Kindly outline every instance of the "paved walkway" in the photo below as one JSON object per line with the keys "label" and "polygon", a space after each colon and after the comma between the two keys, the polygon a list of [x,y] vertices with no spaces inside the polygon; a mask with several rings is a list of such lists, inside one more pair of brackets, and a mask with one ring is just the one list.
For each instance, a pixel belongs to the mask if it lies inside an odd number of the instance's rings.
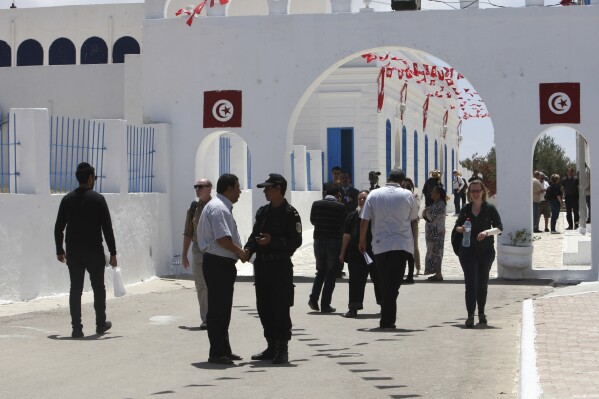
{"label": "paved walkway", "polygon": [[[84,293],[84,322],[88,336],[82,341],[69,339],[68,297],[62,296],[0,306],[0,343],[3,349],[0,373],[6,377],[0,385],[0,398],[146,397],[181,398],[326,398],[337,397],[360,398],[518,398],[521,370],[534,370],[536,389],[522,391],[539,393],[525,398],[599,398],[599,283],[565,287],[556,289],[533,281],[511,282],[491,280],[487,312],[490,323],[488,328],[464,329],[463,283],[461,269],[447,239],[443,269],[446,281],[432,284],[419,277],[414,286],[402,286],[398,300],[398,330],[382,331],[377,328],[378,312],[370,286],[366,289],[365,308],[355,321],[340,317],[347,303],[347,279],[339,280],[335,291],[333,304],[338,310],[337,314],[326,315],[310,312],[306,304],[314,271],[310,232],[306,232],[305,245],[294,256],[296,280],[296,305],[293,309],[294,335],[291,347],[291,365],[280,367],[249,361],[249,356],[263,347],[251,278],[252,264],[240,265],[231,330],[231,340],[235,350],[246,359],[233,368],[217,367],[206,362],[208,341],[205,333],[198,330],[198,312],[192,281],[184,279],[159,279],[128,287],[127,297],[108,300],[109,315],[116,325],[104,338],[93,335],[93,312],[90,293]],[[535,242],[534,267],[560,268],[563,236],[540,233],[542,239]],[[533,354],[522,363],[519,356],[522,302],[532,298],[531,315],[536,332],[531,343]],[[447,231],[452,228],[455,218],[447,216]],[[425,248],[422,227],[419,247]]]}

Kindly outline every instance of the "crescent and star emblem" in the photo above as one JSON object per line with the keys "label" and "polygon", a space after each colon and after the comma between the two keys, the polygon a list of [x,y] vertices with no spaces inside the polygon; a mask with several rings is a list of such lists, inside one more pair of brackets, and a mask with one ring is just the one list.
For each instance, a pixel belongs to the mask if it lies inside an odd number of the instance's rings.
{"label": "crescent and star emblem", "polygon": [[231,102],[227,100],[221,99],[216,102],[213,107],[212,110],[213,117],[220,122],[227,122],[233,117],[234,113],[234,108]]}
{"label": "crescent and star emblem", "polygon": [[548,102],[548,106],[551,112],[558,115],[564,114],[568,112],[571,108],[572,102],[570,98],[566,93],[561,92],[557,92],[552,94],[549,98]]}

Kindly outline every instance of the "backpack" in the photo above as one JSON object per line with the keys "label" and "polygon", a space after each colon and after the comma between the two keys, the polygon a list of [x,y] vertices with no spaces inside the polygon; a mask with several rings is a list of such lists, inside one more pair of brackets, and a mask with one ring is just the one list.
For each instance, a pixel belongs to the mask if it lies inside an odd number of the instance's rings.
{"label": "backpack", "polygon": [[463,178],[461,178],[464,184],[463,188],[460,190],[460,194],[466,192],[467,188],[468,188],[468,184],[466,180]]}
{"label": "backpack", "polygon": [[198,203],[197,201],[193,201],[190,206],[189,210],[191,213],[191,217],[194,218],[192,217],[196,214],[195,213]]}

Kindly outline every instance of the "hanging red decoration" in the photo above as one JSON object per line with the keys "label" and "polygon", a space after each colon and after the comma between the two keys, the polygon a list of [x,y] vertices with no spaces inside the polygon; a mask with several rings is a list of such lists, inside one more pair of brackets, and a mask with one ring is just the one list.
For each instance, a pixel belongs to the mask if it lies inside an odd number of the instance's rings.
{"label": "hanging red decoration", "polygon": [[386,73],[385,71],[385,67],[383,67],[380,72],[378,80],[378,97],[377,112],[380,113],[382,109],[384,100],[384,81]]}
{"label": "hanging red decoration", "polygon": [[[191,16],[189,18],[186,22],[187,25],[190,26],[192,25],[195,15],[199,15],[205,6],[208,0],[203,0],[192,10],[194,11],[190,13],[187,11],[181,11],[184,9],[180,9],[176,14],[177,16],[181,14],[183,12]],[[225,5],[230,2],[228,1],[230,0],[219,0],[219,1],[221,5]],[[215,3],[215,0],[210,0],[210,7],[214,7]]]}

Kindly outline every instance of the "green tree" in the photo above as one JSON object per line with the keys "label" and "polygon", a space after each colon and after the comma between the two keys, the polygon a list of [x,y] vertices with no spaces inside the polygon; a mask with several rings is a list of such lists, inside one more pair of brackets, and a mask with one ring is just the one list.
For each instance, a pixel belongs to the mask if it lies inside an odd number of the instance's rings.
{"label": "green tree", "polygon": [[555,138],[545,135],[539,139],[535,147],[533,158],[533,170],[544,171],[549,178],[552,174],[556,173],[563,177],[568,166],[572,164],[570,158],[565,155],[565,151],[562,147],[555,143]]}
{"label": "green tree", "polygon": [[488,196],[493,196],[496,192],[497,183],[496,178],[496,156],[495,147],[492,147],[485,156],[480,156],[476,153],[472,155],[472,158],[468,158],[460,162],[461,166],[473,171],[477,171],[482,177],[483,182],[487,188],[488,192]]}

